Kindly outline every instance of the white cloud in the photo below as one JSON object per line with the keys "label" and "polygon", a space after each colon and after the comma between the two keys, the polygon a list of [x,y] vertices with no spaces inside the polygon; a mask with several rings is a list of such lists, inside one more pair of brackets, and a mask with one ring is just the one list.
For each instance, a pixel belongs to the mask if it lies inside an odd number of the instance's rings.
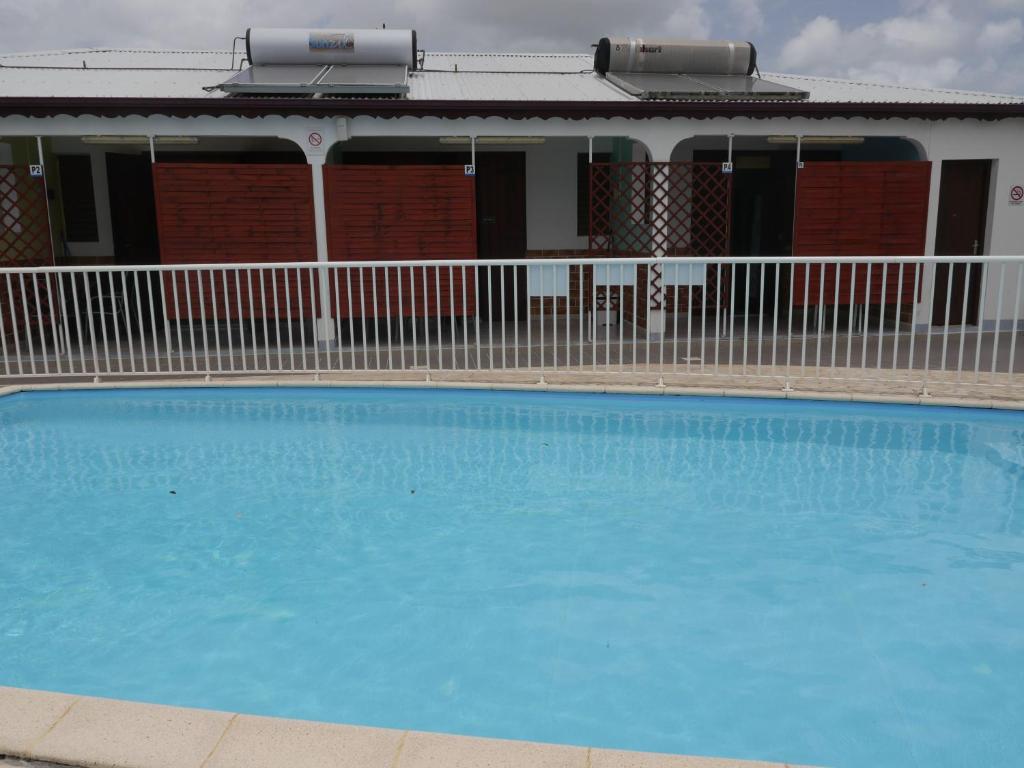
{"label": "white cloud", "polygon": [[780,58],[780,63],[783,68],[802,71],[820,69],[835,59],[843,41],[844,33],[838,21],[829,17],[819,16],[807,23],[799,33],[784,45]]}
{"label": "white cloud", "polygon": [[[712,22],[705,0],[651,0],[634,6],[617,0],[519,0],[503,3],[474,0],[353,0],[344,4],[333,0],[304,0],[300,3],[283,3],[276,0],[9,0],[0,0],[0,52],[91,46],[230,47],[232,38],[251,26],[306,26],[377,27],[386,22],[389,27],[415,27],[422,45],[434,50],[563,50],[589,52],[589,45],[603,36],[615,34],[706,37],[712,33]],[[757,0],[743,0],[755,8]]]}
{"label": "white cloud", "polygon": [[765,21],[764,14],[761,8],[760,0],[729,0],[726,4],[728,15],[728,22],[724,24],[721,33],[724,37],[751,36],[763,30]]}
{"label": "white cloud", "polygon": [[978,38],[978,43],[983,47],[1003,48],[1015,45],[1024,40],[1024,23],[1017,17],[1001,21],[985,23]]}
{"label": "white cloud", "polygon": [[675,9],[670,15],[664,25],[664,33],[673,36],[688,38],[705,38],[710,36],[711,25],[702,0],[684,0],[677,4]]}
{"label": "white cloud", "polygon": [[988,0],[988,5],[995,10],[1007,12],[1024,11],[1024,0]]}
{"label": "white cloud", "polygon": [[[983,5],[962,0],[956,4],[926,0],[910,0],[903,14],[853,26],[845,26],[835,18],[820,16],[812,20],[783,45],[778,61],[783,69],[807,73],[909,85],[941,87],[971,87],[995,90],[1024,91],[1024,82],[1011,80],[1009,74],[1014,68],[1004,68],[1002,64],[1022,54],[1012,49],[1024,40],[1024,25],[1019,18],[991,19],[991,12]],[[988,0],[1005,4],[1017,0]]]}

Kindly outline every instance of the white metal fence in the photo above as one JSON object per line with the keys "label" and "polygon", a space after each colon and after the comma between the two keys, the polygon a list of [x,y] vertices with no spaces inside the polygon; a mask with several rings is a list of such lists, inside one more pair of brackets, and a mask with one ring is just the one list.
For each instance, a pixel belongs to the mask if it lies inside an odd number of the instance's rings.
{"label": "white metal fence", "polygon": [[1006,387],[1015,383],[1024,257],[722,258],[705,263],[683,258],[238,264],[72,268],[0,269],[0,377],[7,380],[303,373],[319,375],[413,370],[427,378],[439,372],[518,371],[537,376],[647,374],[661,382],[744,379],[788,386],[794,379],[900,381],[924,388],[938,380]]}

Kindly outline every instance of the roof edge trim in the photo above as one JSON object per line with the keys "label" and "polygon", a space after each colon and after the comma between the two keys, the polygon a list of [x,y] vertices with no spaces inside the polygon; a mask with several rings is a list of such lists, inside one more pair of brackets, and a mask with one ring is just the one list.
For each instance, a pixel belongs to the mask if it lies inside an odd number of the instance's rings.
{"label": "roof edge trim", "polygon": [[754,102],[640,101],[579,102],[575,101],[479,101],[347,99],[269,98],[83,98],[59,97],[0,97],[0,116],[52,117],[57,115],[119,117],[132,115],[203,116],[236,115],[250,117],[277,115],[297,115],[309,117],[351,116],[396,117],[406,116],[456,118],[474,117],[539,118],[560,118],[575,119],[624,117],[634,119],[680,117],[700,118],[725,117],[892,118],[1001,120],[1024,117],[1024,102],[1000,104],[758,101]]}

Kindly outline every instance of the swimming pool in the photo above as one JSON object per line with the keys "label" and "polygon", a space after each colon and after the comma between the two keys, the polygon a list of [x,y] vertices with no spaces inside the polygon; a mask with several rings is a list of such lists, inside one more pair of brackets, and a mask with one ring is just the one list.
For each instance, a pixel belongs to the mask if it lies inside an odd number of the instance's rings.
{"label": "swimming pool", "polygon": [[415,390],[199,389],[18,394],[0,399],[0,684],[284,716],[533,740],[843,766],[988,766],[1017,764],[1024,744],[1024,414],[954,409],[752,400]]}

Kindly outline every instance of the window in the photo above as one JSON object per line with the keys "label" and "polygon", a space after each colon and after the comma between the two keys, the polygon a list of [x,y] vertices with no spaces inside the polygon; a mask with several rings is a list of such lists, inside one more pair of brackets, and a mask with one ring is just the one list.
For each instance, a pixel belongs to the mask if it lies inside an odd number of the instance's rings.
{"label": "window", "polygon": [[[577,157],[577,236],[589,236],[590,198],[590,187],[588,153],[579,153]],[[593,153],[593,162],[607,163],[611,161],[611,153]]]}
{"label": "window", "polygon": [[91,163],[91,157],[87,155],[63,155],[58,157],[58,164],[66,240],[70,242],[99,242],[98,229]]}

